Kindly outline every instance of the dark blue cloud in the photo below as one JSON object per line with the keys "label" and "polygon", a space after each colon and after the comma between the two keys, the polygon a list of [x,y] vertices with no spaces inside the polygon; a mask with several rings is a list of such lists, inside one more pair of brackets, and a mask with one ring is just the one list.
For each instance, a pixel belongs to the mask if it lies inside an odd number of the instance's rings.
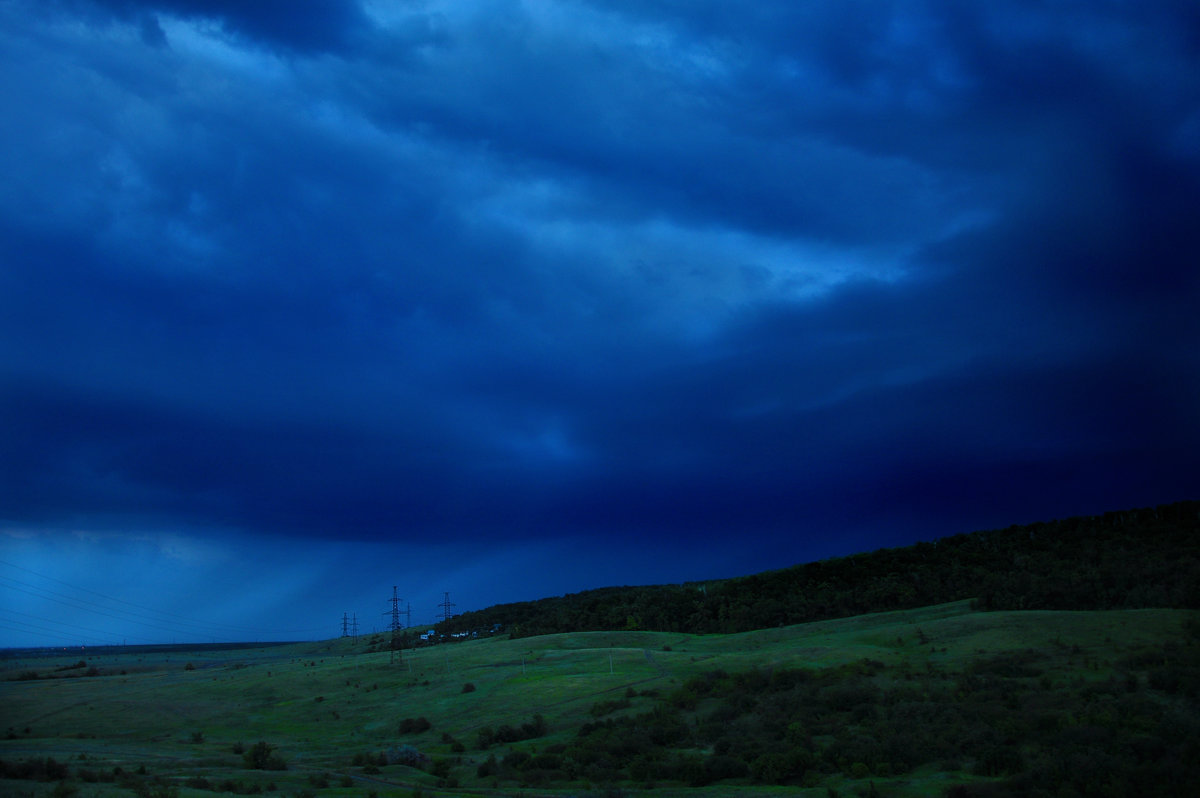
{"label": "dark blue cloud", "polygon": [[368,31],[370,23],[355,0],[306,0],[302,7],[285,0],[260,0],[248,3],[237,0],[53,0],[49,5],[97,22],[132,22],[138,26],[144,43],[155,46],[169,43],[157,18],[162,14],[216,23],[225,31],[248,43],[304,53],[344,52]]}
{"label": "dark blue cloud", "polygon": [[0,152],[0,422],[0,534],[70,541],[75,534],[184,535],[249,552],[327,551],[325,540],[411,554],[435,540],[438,566],[477,579],[489,559],[555,573],[544,581],[501,578],[469,599],[480,603],[609,581],[702,578],[991,525],[1187,498],[1200,471],[1200,282],[1194,212],[1200,198],[1200,31],[1193,3],[968,6],[616,3],[512,5],[310,3],[95,2],[0,5]]}

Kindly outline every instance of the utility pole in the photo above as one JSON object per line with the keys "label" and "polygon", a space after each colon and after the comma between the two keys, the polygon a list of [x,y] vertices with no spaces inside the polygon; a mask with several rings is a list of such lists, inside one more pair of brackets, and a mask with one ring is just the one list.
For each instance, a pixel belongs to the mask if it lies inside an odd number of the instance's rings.
{"label": "utility pole", "polygon": [[[400,634],[401,627],[400,622],[399,598],[397,593],[398,587],[394,586],[391,601],[392,607],[390,611],[391,619],[390,627],[391,631],[391,648],[390,664],[394,664],[397,650],[399,649],[401,641]],[[385,611],[385,615],[390,614]]]}

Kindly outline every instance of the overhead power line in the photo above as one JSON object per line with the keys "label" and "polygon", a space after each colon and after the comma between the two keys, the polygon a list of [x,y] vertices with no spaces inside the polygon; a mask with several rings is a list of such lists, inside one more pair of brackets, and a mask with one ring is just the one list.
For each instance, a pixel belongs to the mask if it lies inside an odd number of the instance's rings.
{"label": "overhead power line", "polygon": [[[48,634],[59,632],[67,635],[72,632],[49,628],[43,624],[48,624],[54,627],[62,627],[69,630],[73,629],[87,634],[89,640],[111,640],[114,636],[112,632],[60,621],[6,608],[0,608],[0,612],[9,615],[15,615],[30,619],[39,623],[33,623],[16,619],[0,617],[0,621],[16,624],[20,624],[34,630]],[[149,643],[154,642],[147,638],[133,637],[135,641]],[[128,635],[121,635],[124,640],[130,639]],[[74,641],[81,642],[77,636]]]}
{"label": "overhead power line", "polygon": [[82,640],[77,636],[69,636],[29,625],[13,625],[18,622],[10,622],[0,621],[0,629],[3,629],[25,635],[35,631],[39,639],[44,640],[48,638],[59,640],[74,646],[90,644],[94,645],[102,644],[103,638],[94,638],[90,640]]}

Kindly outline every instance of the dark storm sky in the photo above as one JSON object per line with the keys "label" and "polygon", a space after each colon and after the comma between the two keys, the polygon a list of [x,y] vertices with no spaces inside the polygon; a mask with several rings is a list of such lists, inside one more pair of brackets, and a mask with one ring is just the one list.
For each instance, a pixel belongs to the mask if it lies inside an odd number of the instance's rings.
{"label": "dark storm sky", "polygon": [[961,531],[1198,497],[1200,457],[1200,6],[1193,2],[501,2],[237,2],[233,0],[4,0],[0,11],[0,644],[333,636],[344,611],[380,626],[394,584],[424,624],[447,589],[461,610],[598,586],[722,577]]}

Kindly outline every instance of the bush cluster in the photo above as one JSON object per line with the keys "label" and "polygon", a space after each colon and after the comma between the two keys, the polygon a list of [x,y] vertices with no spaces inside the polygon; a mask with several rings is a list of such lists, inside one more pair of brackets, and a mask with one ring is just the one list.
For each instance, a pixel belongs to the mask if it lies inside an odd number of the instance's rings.
{"label": "bush cluster", "polygon": [[420,768],[427,766],[430,762],[430,758],[411,745],[401,745],[387,749],[386,760],[388,765],[396,764]]}
{"label": "bush cluster", "polygon": [[[228,778],[218,781],[201,776],[197,776],[186,779],[183,786],[193,789],[222,793],[227,793],[241,795],[258,795],[264,792],[264,786],[256,783],[247,783]],[[265,791],[270,792],[274,791],[275,786],[272,782],[266,786]]]}
{"label": "bush cluster", "polygon": [[56,761],[54,757],[34,758],[13,761],[0,760],[0,778],[22,780],[29,780],[45,782],[62,780],[68,777],[69,769],[66,763]]}
{"label": "bush cluster", "polygon": [[508,744],[543,736],[547,733],[548,727],[544,717],[536,713],[531,720],[524,723],[519,727],[514,727],[506,724],[494,729],[490,726],[485,726],[477,732],[476,747],[481,750],[485,750],[495,744]]}
{"label": "bush cluster", "polygon": [[986,778],[994,795],[1124,794],[1173,796],[1200,779],[1200,642],[1193,628],[1185,639],[1130,654],[1109,676],[1090,680],[1069,672],[1051,672],[1047,655],[1032,650],[1004,653],[979,660],[960,672],[915,672],[866,660],[836,669],[754,670],[732,674],[716,670],[689,680],[646,712],[618,718],[604,717],[583,725],[559,756],[533,764],[535,758],[519,751],[481,765],[480,774],[535,783],[525,772],[539,769],[546,778],[586,779],[596,783],[674,781],[697,787],[726,780],[812,787],[835,773],[856,780],[892,778],[926,765]]}
{"label": "bush cluster", "polygon": [[[66,763],[57,761],[52,757],[35,757],[14,761],[0,760],[0,779],[29,780],[43,782],[59,782],[51,794],[59,798],[68,798],[79,793],[78,787],[69,780],[72,775]],[[79,768],[74,775],[84,783],[117,783],[123,789],[130,791],[138,798],[178,798],[178,787],[160,777],[147,778],[144,767],[140,767],[137,772],[130,773],[118,766],[108,770],[96,770],[88,768]]]}
{"label": "bush cluster", "polygon": [[596,717],[602,717],[619,710],[628,708],[632,705],[628,697],[623,699],[606,700],[594,703],[590,710],[590,714]]}
{"label": "bush cluster", "polygon": [[280,756],[274,753],[275,748],[264,741],[259,741],[243,753],[244,766],[250,769],[278,771],[287,770],[287,764]]}
{"label": "bush cluster", "polygon": [[364,768],[364,772],[371,773],[379,773],[378,768],[388,764],[386,753],[361,752],[354,754],[351,765]]}
{"label": "bush cluster", "polygon": [[417,718],[406,718],[401,721],[399,725],[399,734],[415,734],[424,732],[432,728],[431,722],[426,717],[422,716]]}

